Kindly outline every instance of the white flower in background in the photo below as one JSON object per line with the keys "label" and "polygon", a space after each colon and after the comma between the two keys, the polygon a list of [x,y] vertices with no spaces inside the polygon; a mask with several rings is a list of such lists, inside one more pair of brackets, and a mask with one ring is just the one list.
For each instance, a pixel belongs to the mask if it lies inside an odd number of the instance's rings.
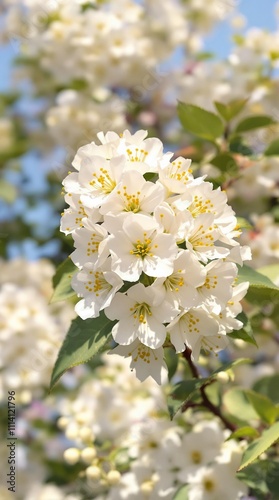
{"label": "white flower in background", "polygon": [[108,92],[105,93],[105,99],[99,100],[100,91],[95,92],[91,95],[87,93],[70,89],[60,92],[57,97],[55,106],[48,109],[46,116],[46,124],[52,137],[60,146],[65,144],[66,148],[70,144],[73,149],[82,143],[95,136],[100,129],[107,130],[111,128],[121,131],[126,126],[125,109],[125,102],[118,97],[112,95]]}
{"label": "white flower in background", "polygon": [[188,496],[189,500],[222,500],[225,498],[229,500],[235,500],[243,495],[247,492],[247,487],[235,477],[235,473],[232,475],[230,466],[226,464],[215,464],[205,467],[200,467],[195,474],[190,475],[188,478],[189,487]]}
{"label": "white flower in background", "polygon": [[137,339],[151,349],[157,349],[163,345],[166,335],[166,328],[163,324],[169,322],[177,315],[178,311],[173,305],[163,300],[165,296],[161,289],[155,286],[145,287],[140,283],[135,285],[128,290],[126,295],[118,292],[109,307],[105,309],[105,313],[108,318],[113,320],[118,318],[119,322],[112,328],[112,335],[116,342],[124,346],[132,344]]}
{"label": "white flower in background", "polygon": [[131,370],[135,370],[137,378],[141,381],[143,381],[150,376],[160,385],[166,381],[167,377],[167,366],[164,360],[164,351],[162,347],[156,349],[152,349],[142,343],[137,339],[128,346],[119,345],[111,351],[109,353],[131,358],[130,366]]}
{"label": "white flower in background", "polygon": [[192,428],[191,432],[187,433],[182,436],[180,446],[173,455],[174,466],[178,469],[177,476],[180,481],[186,483],[190,474],[197,472],[202,467],[214,461],[219,454],[225,438],[224,433],[217,421],[203,421],[197,424]]}
{"label": "white flower in background", "polygon": [[50,263],[43,261],[34,263],[22,260],[7,263],[1,262],[2,273],[0,277],[6,281],[0,288],[0,314],[1,332],[0,336],[1,358],[1,391],[7,391],[12,386],[20,400],[22,393],[29,400],[42,393],[48,383],[53,366],[64,337],[75,314],[71,304],[60,304],[48,305],[52,293],[51,278],[54,273],[54,268]]}

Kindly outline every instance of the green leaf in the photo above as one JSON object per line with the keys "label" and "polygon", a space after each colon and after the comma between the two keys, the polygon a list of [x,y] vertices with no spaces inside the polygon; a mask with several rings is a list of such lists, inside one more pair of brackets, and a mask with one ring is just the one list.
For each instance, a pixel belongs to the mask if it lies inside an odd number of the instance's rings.
{"label": "green leaf", "polygon": [[229,337],[235,340],[235,339],[239,339],[258,347],[257,343],[252,333],[248,333],[243,327],[241,330],[236,330],[227,333],[228,337]]}
{"label": "green leaf", "polygon": [[264,300],[275,302],[279,301],[279,289],[269,278],[249,267],[249,266],[244,265],[241,267],[239,267],[238,278],[238,283],[247,281],[250,283],[249,287],[248,292],[245,297],[248,301],[257,303],[262,304]]}
{"label": "green leaf", "polygon": [[238,470],[240,471],[248,465],[254,461],[263,453],[274,443],[279,439],[279,422],[276,422],[268,429],[263,432],[262,436],[250,444],[244,453],[242,459],[241,464]]}
{"label": "green leaf", "polygon": [[165,359],[168,369],[168,374],[169,382],[175,374],[177,369],[178,361],[178,357],[174,349],[170,347],[164,349],[164,355]]}
{"label": "green leaf", "polygon": [[248,145],[243,142],[243,138],[241,136],[237,135],[238,136],[232,136],[231,141],[230,139],[229,149],[231,152],[239,154],[245,156],[249,156],[253,155],[253,151]]}
{"label": "green leaf", "polygon": [[269,466],[269,461],[265,460],[257,460],[243,470],[236,474],[237,479],[245,483],[248,487],[252,489],[251,493],[252,497],[258,500],[264,500],[267,498],[268,490],[266,482],[267,473]]}
{"label": "green leaf", "polygon": [[220,115],[224,118],[224,120],[228,122],[233,118],[239,114],[245,106],[248,100],[249,99],[235,99],[226,104],[216,101],[214,103],[215,106]]}
{"label": "green leaf", "polygon": [[175,494],[173,498],[173,500],[188,500],[188,489],[189,489],[188,485],[184,485],[180,487]]}
{"label": "green leaf", "polygon": [[253,390],[268,397],[274,404],[278,404],[279,402],[279,393],[278,389],[279,385],[279,373],[276,374],[268,376],[266,376],[256,381],[256,382],[253,387]]}
{"label": "green leaf", "polygon": [[247,395],[246,396],[245,390],[239,387],[234,387],[226,392],[223,397],[223,403],[227,412],[236,418],[241,420],[245,422],[250,422],[249,421],[254,419],[259,420],[259,416],[251,405]]}
{"label": "green leaf", "polygon": [[224,364],[214,371],[210,377],[208,378],[211,379],[216,377],[214,376],[218,374],[218,373],[231,370],[231,369],[236,367],[239,365],[244,364],[251,363],[251,360],[248,358],[239,358],[229,363]]}
{"label": "green leaf", "polygon": [[215,166],[220,170],[230,175],[230,176],[235,175],[238,171],[238,167],[236,162],[232,155],[228,153],[220,153],[212,159],[210,161],[211,164]]}
{"label": "green leaf", "polygon": [[252,328],[250,322],[248,318],[244,312],[241,312],[237,317],[237,319],[243,322],[243,327],[239,330],[232,331],[227,333],[228,336],[233,339],[240,339],[256,346],[257,348],[257,343],[254,337],[252,332]]}
{"label": "green leaf", "polygon": [[239,228],[244,229],[253,229],[253,228],[249,221],[246,219],[242,217],[237,217],[237,226],[238,224]]}
{"label": "green leaf", "polygon": [[275,422],[278,415],[278,409],[269,398],[252,390],[246,390],[246,394],[253,407],[263,421],[269,424],[273,424]]}
{"label": "green leaf", "polygon": [[216,370],[207,378],[191,379],[179,382],[174,386],[174,390],[168,397],[168,407],[171,420],[172,420],[177,411],[193,397],[200,387],[213,381],[217,378],[218,373],[230,370],[238,365],[249,362],[250,364],[250,360],[245,358],[240,358],[232,362],[224,365],[223,365]]}
{"label": "green leaf", "polygon": [[172,420],[174,416],[177,412],[185,403],[189,401],[191,397],[199,387],[205,383],[208,379],[190,379],[177,383],[174,387],[174,391],[167,397],[168,408],[171,420]]}
{"label": "green leaf", "polygon": [[16,200],[17,195],[17,191],[16,187],[12,184],[3,179],[1,179],[0,184],[0,199],[1,199],[5,202],[11,204]]}
{"label": "green leaf", "polygon": [[53,278],[53,285],[54,291],[52,296],[50,302],[53,303],[68,299],[76,294],[71,286],[71,282],[73,274],[77,271],[77,269],[73,262],[68,257],[64,262],[60,264]]}
{"label": "green leaf", "polygon": [[264,155],[267,156],[275,156],[279,155],[279,139],[277,139],[272,142],[271,143],[264,152]]}
{"label": "green leaf", "polygon": [[98,318],[83,320],[78,317],[72,323],[60,350],[51,377],[50,389],[52,389],[64,372],[73,367],[80,364],[85,363],[98,353],[106,344],[110,340],[112,327],[115,323],[106,318],[103,311]]}
{"label": "green leaf", "polygon": [[224,126],[221,120],[217,115],[213,113],[203,109],[197,106],[180,102],[178,104],[178,116],[181,122],[184,129],[188,132],[192,134],[202,138],[210,141],[214,141],[223,134],[224,130]]}
{"label": "green leaf", "polygon": [[274,499],[279,497],[279,462],[275,461],[268,461],[268,466],[266,479],[266,483],[269,490],[274,495]]}
{"label": "green leaf", "polygon": [[270,279],[273,283],[277,282],[278,279],[279,281],[279,264],[272,264],[274,265],[270,265],[259,268],[258,271],[259,272]]}
{"label": "green leaf", "polygon": [[254,115],[246,118],[239,122],[236,127],[234,131],[234,133],[241,133],[253,130],[260,128],[269,126],[276,123],[276,122],[271,116],[265,115]]}
{"label": "green leaf", "polygon": [[242,438],[253,437],[251,438],[259,437],[259,432],[254,428],[250,426],[243,426],[231,434],[227,440],[234,439]]}

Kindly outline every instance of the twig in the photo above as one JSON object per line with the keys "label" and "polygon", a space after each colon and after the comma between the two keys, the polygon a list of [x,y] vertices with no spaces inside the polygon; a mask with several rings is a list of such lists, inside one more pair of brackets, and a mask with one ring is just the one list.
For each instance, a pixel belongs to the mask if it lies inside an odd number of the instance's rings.
{"label": "twig", "polygon": [[[186,404],[182,407],[182,411],[186,411],[190,407],[194,407],[201,406],[206,408],[212,413],[216,416],[219,417],[225,426],[227,428],[233,432],[238,428],[226,418],[222,413],[220,407],[216,406],[211,402],[206,394],[205,389],[208,384],[206,383],[199,388],[202,400],[202,403],[196,403]],[[182,353],[189,366],[189,367],[194,378],[200,378],[200,376],[196,366],[192,360],[191,354],[192,352],[190,348],[186,347],[185,351]]]}

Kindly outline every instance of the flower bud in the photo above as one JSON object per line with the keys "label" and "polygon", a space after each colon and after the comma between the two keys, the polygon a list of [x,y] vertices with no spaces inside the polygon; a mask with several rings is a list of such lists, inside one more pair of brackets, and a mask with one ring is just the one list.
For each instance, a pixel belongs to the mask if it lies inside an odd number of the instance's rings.
{"label": "flower bud", "polygon": [[115,470],[112,470],[108,472],[107,477],[108,484],[112,486],[118,484],[121,478],[121,475],[119,471]]}
{"label": "flower bud", "polygon": [[68,464],[72,465],[76,464],[79,460],[80,456],[80,451],[76,448],[70,448],[64,451],[64,459]]}
{"label": "flower bud", "polygon": [[93,461],[97,454],[96,449],[92,447],[86,447],[88,448],[84,448],[81,452],[81,457],[84,462],[89,464]]}
{"label": "flower bud", "polygon": [[98,481],[101,477],[101,470],[99,467],[95,466],[91,466],[86,469],[86,474],[87,478],[92,480],[94,481]]}

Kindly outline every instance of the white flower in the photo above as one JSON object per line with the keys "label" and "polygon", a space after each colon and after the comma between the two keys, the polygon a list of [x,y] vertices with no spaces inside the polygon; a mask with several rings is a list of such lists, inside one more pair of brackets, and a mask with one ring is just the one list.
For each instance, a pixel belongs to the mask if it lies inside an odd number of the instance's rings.
{"label": "white flower", "polygon": [[177,478],[183,483],[187,482],[187,477],[200,469],[200,467],[210,464],[217,456],[220,452],[220,448],[224,441],[224,434],[217,421],[202,421],[194,426],[191,432],[189,432],[183,435],[181,441],[181,445],[174,454],[173,458],[174,466],[178,469]]}
{"label": "white flower", "polygon": [[114,157],[110,161],[100,156],[88,156],[84,155],[81,160],[81,167],[78,175],[80,184],[87,192],[81,195],[81,201],[90,208],[95,208],[101,206],[108,196],[115,188],[119,181],[125,164],[125,160],[123,156]]}
{"label": "white flower", "polygon": [[169,194],[176,193],[178,194],[183,193],[188,189],[189,184],[193,181],[192,170],[190,169],[191,161],[190,159],[186,159],[182,157],[178,157],[173,161],[169,164],[165,165],[163,169],[160,164],[159,173],[159,179],[162,184],[168,189]]}
{"label": "white flower", "polygon": [[194,255],[188,250],[181,250],[174,262],[174,269],[172,274],[166,278],[159,278],[155,281],[158,286],[160,284],[164,287],[166,295],[166,300],[176,305],[176,307],[180,306],[184,308],[189,308],[198,306],[202,304],[204,299],[198,292],[199,292],[205,280],[205,269]]}
{"label": "white flower", "polygon": [[100,244],[104,241],[108,235],[107,231],[102,225],[96,224],[92,224],[88,221],[84,221],[84,227],[73,232],[73,237],[76,249],[71,255],[71,258],[77,267],[81,268],[84,264],[88,263],[95,264],[100,263],[100,258],[104,249],[104,244],[102,245]]}
{"label": "white flower", "polygon": [[208,338],[212,338],[212,336],[218,336],[219,328],[218,322],[204,310],[200,308],[201,309],[191,309],[188,311],[183,311],[168,325],[167,330],[170,334],[171,341],[177,352],[183,352],[187,346],[192,350],[193,358],[197,360],[203,339],[207,342]]}
{"label": "white flower", "polygon": [[204,213],[192,221],[188,220],[186,224],[185,235],[186,246],[189,250],[194,251],[199,259],[200,260],[205,263],[210,259],[225,258],[230,252],[228,249],[221,246],[216,246],[215,243],[220,239],[220,233],[214,221],[214,215],[209,213]]}
{"label": "white flower", "polygon": [[227,464],[216,464],[206,467],[200,467],[195,474],[189,476],[188,479],[189,486],[188,495],[189,500],[235,500],[239,498],[244,494],[247,493],[247,486],[235,478],[235,474]]}
{"label": "white flower", "polygon": [[66,234],[66,235],[72,233],[76,229],[78,229],[84,226],[84,221],[90,216],[91,223],[95,223],[100,222],[101,218],[99,211],[96,209],[90,209],[86,207],[86,211],[79,195],[80,194],[72,194],[70,193],[65,195],[65,201],[69,204],[69,208],[65,209],[63,213],[62,213],[60,230]]}
{"label": "white flower", "polygon": [[140,381],[144,381],[149,376],[153,378],[160,385],[166,381],[167,375],[167,367],[164,358],[164,350],[161,346],[157,349],[152,349],[143,344],[137,339],[128,346],[119,345],[107,354],[117,354],[126,358],[131,356],[131,361],[130,366],[132,370],[135,369],[136,375]]}
{"label": "white flower", "polygon": [[117,214],[123,212],[127,212],[151,214],[159,203],[163,202],[164,196],[164,191],[161,185],[145,181],[143,175],[134,170],[130,170],[123,173],[120,183],[116,187],[103,203],[100,209],[100,213],[104,215],[111,213]]}
{"label": "white flower", "polygon": [[72,279],[72,288],[77,292],[78,296],[85,297],[75,305],[75,310],[82,319],[93,318],[99,316],[99,312],[109,305],[117,291],[122,287],[123,282],[118,275],[111,271],[110,261],[109,259],[105,261],[104,265],[94,270],[94,265],[90,264],[85,264],[82,270],[75,274]]}
{"label": "white flower", "polygon": [[232,285],[237,275],[237,268],[235,264],[219,260],[211,262],[204,267],[204,272],[206,273],[206,277],[204,283],[198,287],[197,291],[204,307],[206,307],[210,313],[218,314],[225,308],[228,301],[231,297],[233,292]]}
{"label": "white flower", "polygon": [[173,270],[173,263],[178,251],[174,238],[170,235],[160,233],[158,224],[150,217],[139,214],[131,214],[126,217],[123,223],[123,231],[119,231],[111,237],[109,243],[112,259],[112,270],[118,274],[123,279],[129,281],[134,281],[138,280],[142,272],[152,277],[161,277],[170,275]]}
{"label": "white flower", "polygon": [[163,300],[164,294],[155,286],[145,287],[140,283],[128,289],[127,295],[118,292],[109,307],[105,309],[105,314],[110,320],[119,319],[119,322],[112,328],[112,335],[116,342],[122,345],[130,345],[138,338],[140,342],[153,349],[157,349],[164,344],[166,333],[166,328],[163,324],[169,322],[176,316],[178,312],[173,305]]}

